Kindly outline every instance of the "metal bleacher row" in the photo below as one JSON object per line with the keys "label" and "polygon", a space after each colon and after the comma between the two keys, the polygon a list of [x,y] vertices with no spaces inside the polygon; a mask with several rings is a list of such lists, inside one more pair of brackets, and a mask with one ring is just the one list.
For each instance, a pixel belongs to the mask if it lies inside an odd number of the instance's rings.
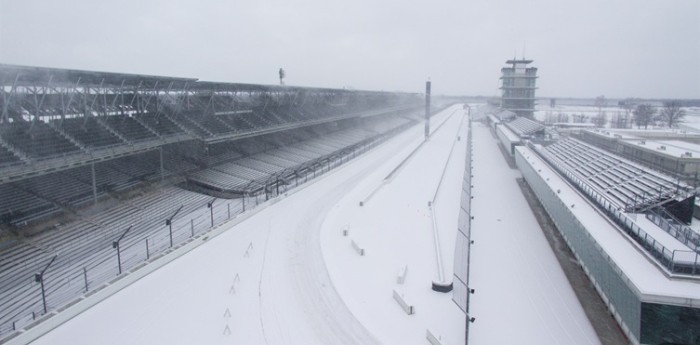
{"label": "metal bleacher row", "polygon": [[[95,164],[95,173],[97,188],[93,192],[92,183],[92,172],[90,166],[82,166],[75,168],[38,176],[0,185],[0,221],[17,226],[30,222],[45,219],[60,213],[63,207],[76,208],[83,206],[106,193],[122,191],[135,186],[144,181],[150,181],[160,178],[157,152],[152,151],[141,154],[128,156]],[[190,163],[186,165],[179,161],[177,156],[167,156],[171,158],[165,161],[165,165],[169,170],[164,170],[164,177],[175,173],[184,168],[192,169],[197,167]]]}
{"label": "metal bleacher row", "polygon": [[47,294],[51,296],[51,305],[61,305],[75,298],[73,291],[80,293],[84,288],[83,277],[80,276],[84,267],[88,273],[88,284],[99,284],[102,276],[113,277],[113,272],[101,272],[98,267],[107,258],[112,258],[114,250],[110,242],[128,227],[132,226],[130,234],[122,244],[124,248],[138,244],[145,243],[145,239],[167,231],[162,222],[179,207],[183,207],[181,214],[185,215],[204,204],[211,197],[170,186],[144,196],[132,199],[127,203],[123,203],[104,212],[58,227],[52,231],[36,236],[30,241],[24,241],[4,251],[0,265],[0,303],[3,307],[0,311],[1,331],[7,331],[7,322],[25,319],[31,320],[31,310],[39,314],[42,307],[36,289],[31,288],[34,273],[40,270],[54,255],[58,254],[57,259],[46,276]]}
{"label": "metal bleacher row", "polygon": [[[182,205],[174,224],[180,228],[180,239],[189,234],[190,222],[193,229],[198,226],[196,222],[209,224],[207,208],[202,218],[202,209],[213,197],[170,185],[121,202],[104,210],[68,223],[56,225],[54,229],[18,243],[4,250],[0,259],[0,318],[0,335],[12,331],[12,324],[22,326],[41,314],[43,306],[33,284],[33,275],[58,254],[45,279],[50,308],[60,307],[85,292],[85,284],[90,288],[114,278],[116,271],[112,241],[131,225],[132,229],[120,245],[133,254],[122,254],[124,264],[136,265],[147,256],[143,253],[167,249],[167,227],[163,222]],[[316,136],[301,140],[312,135],[313,129],[300,129],[292,133],[283,133],[267,139],[274,146],[249,155],[247,150],[259,150],[252,144],[233,152],[228,146],[224,152],[207,157],[206,161],[216,163],[212,167],[195,172],[191,176],[204,176],[225,187],[261,180],[284,169],[296,167],[311,160],[357,143],[363,140],[410,123],[408,119],[389,118],[385,120],[376,120],[370,127],[384,132],[357,128],[352,128],[325,132],[316,128]],[[107,161],[101,169],[110,169],[114,171],[106,180],[115,181],[120,178],[118,169],[128,169],[129,164],[126,159],[134,160],[134,164],[143,163],[148,157],[126,157],[124,162]],[[224,200],[230,214],[239,214],[243,208],[241,199]],[[29,199],[26,203],[35,203],[37,199],[10,184],[2,184],[0,188],[11,188]],[[64,177],[74,177],[77,182],[82,172],[72,171]],[[44,202],[44,207],[52,207],[51,203]]]}
{"label": "metal bleacher row", "polygon": [[239,133],[304,121],[310,121],[323,117],[330,117],[341,114],[341,109],[326,108],[334,113],[324,113],[320,111],[292,108],[244,110],[219,115],[184,112],[178,115],[155,114],[145,113],[136,114],[131,111],[116,111],[112,114],[47,120],[27,121],[17,121],[0,125],[0,165],[13,164],[25,160],[54,158],[71,154],[88,152],[92,150],[120,145],[126,145],[141,141],[155,140],[174,135],[188,135],[197,138],[205,138],[225,134]]}
{"label": "metal bleacher row", "polygon": [[[282,139],[286,144],[266,151],[257,153],[244,157],[228,156],[229,160],[195,172],[189,173],[187,177],[190,182],[216,190],[227,191],[233,191],[243,193],[260,188],[270,176],[319,158],[355,144],[376,134],[376,132],[364,129],[349,129],[339,131],[317,138],[295,142],[293,138]],[[406,119],[391,119],[376,124],[383,133],[408,122]]]}
{"label": "metal bleacher row", "polygon": [[663,201],[676,196],[691,192],[691,187],[680,184],[673,178],[643,167],[619,157],[572,138],[566,138],[546,147],[547,152],[568,170],[576,174],[620,209],[630,210]]}
{"label": "metal bleacher row", "polygon": [[[196,232],[204,231],[242,212],[246,201],[255,204],[289,188],[292,182],[303,183],[322,166],[328,171],[413,123],[421,104],[421,95],[391,92],[212,82],[185,78],[19,66],[0,64],[0,233],[0,343],[36,318],[46,313],[34,274],[57,257],[44,277],[49,311],[57,310],[96,287],[119,276],[111,242],[131,226],[121,245],[123,262],[129,270],[146,262],[150,254],[161,255],[167,250],[194,238]],[[253,188],[240,195],[231,195],[188,183],[187,179],[197,178],[226,189]],[[167,226],[165,219],[177,216]],[[168,239],[169,229],[175,239]]]}

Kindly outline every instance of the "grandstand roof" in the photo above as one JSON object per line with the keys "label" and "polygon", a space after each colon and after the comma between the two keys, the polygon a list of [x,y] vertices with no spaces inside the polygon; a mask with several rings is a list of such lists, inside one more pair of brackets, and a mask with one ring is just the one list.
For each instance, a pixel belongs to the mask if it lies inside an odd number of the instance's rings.
{"label": "grandstand roof", "polygon": [[0,83],[4,86],[11,86],[16,83],[17,86],[28,85],[34,86],[38,84],[67,85],[74,86],[78,84],[81,86],[89,85],[118,86],[140,86],[144,88],[157,88],[182,87],[186,84],[196,82],[197,78],[183,78],[121,73],[77,70],[40,67],[0,64]]}
{"label": "grandstand roof", "polygon": [[509,110],[502,110],[492,115],[494,115],[497,118],[502,121],[506,119],[511,119],[517,116],[517,114]]}
{"label": "grandstand roof", "polygon": [[544,129],[545,127],[544,125],[538,122],[528,119],[524,117],[517,117],[516,119],[506,124],[514,133],[521,137],[531,135],[535,133]]}
{"label": "grandstand roof", "polygon": [[593,129],[586,132],[599,136],[620,139],[632,140],[645,139],[643,138],[660,140],[669,139],[699,139],[700,137],[699,133],[688,132],[684,130],[670,129],[651,129],[647,130],[633,129]]}
{"label": "grandstand roof", "polygon": [[213,82],[215,81],[198,81],[188,89],[193,90],[203,90],[226,91],[299,91],[308,90],[334,92],[369,92],[367,91],[361,91],[342,89],[327,88],[305,87],[300,86],[272,85],[253,84],[241,83]]}
{"label": "grandstand roof", "polygon": [[647,140],[645,141],[640,141],[636,143],[628,143],[632,145],[636,144],[638,147],[653,151],[657,154],[659,154],[677,158],[679,157],[684,158],[689,158],[700,159],[700,145],[677,140],[651,141]]}

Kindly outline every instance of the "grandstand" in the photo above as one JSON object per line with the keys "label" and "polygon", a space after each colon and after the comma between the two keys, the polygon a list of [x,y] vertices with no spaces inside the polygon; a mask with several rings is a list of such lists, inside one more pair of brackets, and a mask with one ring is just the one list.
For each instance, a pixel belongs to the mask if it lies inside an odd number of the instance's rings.
{"label": "grandstand", "polygon": [[528,146],[604,213],[647,253],[648,257],[669,274],[687,275],[694,276],[700,274],[698,263],[700,239],[696,233],[684,225],[692,221],[696,189],[661,173],[646,169],[632,162],[572,138],[568,138],[546,147],[532,144]]}
{"label": "grandstand", "polygon": [[129,228],[129,234],[120,245],[123,260],[118,265],[132,268],[227,219],[237,216],[247,208],[327,171],[420,120],[421,98],[414,94],[208,82],[193,79],[6,65],[0,65],[0,110],[0,229],[2,233],[0,304],[0,340],[45,314],[39,289],[30,279],[56,257],[43,280],[46,290],[48,310],[57,309],[118,275],[112,242]]}
{"label": "grandstand", "polygon": [[641,164],[677,177],[688,184],[697,185],[697,176],[700,171],[700,136],[696,133],[688,132],[681,130],[654,130],[609,129],[605,130],[582,130],[576,137],[588,143],[617,154]]}
{"label": "grandstand", "polygon": [[[557,166],[577,176],[591,188],[617,208],[630,212],[644,212],[652,208],[672,203],[677,204],[694,197],[695,189],[669,176],[644,168],[639,165],[573,138],[566,138],[546,147],[546,151]],[[676,218],[685,219],[689,222],[692,217],[692,208],[684,213],[676,213]]]}
{"label": "grandstand", "polygon": [[624,333],[632,344],[693,343],[700,331],[697,321],[700,314],[698,288],[700,273],[700,239],[697,233],[685,226],[679,218],[691,216],[695,190],[675,179],[574,139],[565,139],[546,147],[530,143],[516,148],[515,160],[518,167],[593,285]]}

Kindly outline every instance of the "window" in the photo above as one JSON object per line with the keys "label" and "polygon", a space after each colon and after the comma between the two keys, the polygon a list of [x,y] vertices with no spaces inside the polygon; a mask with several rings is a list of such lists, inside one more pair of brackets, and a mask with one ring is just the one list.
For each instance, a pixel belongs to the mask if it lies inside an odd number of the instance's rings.
{"label": "window", "polygon": [[700,308],[683,307],[650,303],[642,303],[641,330],[641,337],[640,342],[643,344],[683,344],[700,345]]}

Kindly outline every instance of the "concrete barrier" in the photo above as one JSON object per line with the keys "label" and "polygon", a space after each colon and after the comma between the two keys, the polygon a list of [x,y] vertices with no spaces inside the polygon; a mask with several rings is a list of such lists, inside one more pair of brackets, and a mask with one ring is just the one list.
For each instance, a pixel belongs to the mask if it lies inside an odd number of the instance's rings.
{"label": "concrete barrier", "polygon": [[440,339],[432,334],[432,332],[428,329],[426,329],[426,338],[430,344],[435,345],[441,345],[441,343]]}
{"label": "concrete barrier", "polygon": [[352,239],[351,244],[353,248],[360,256],[364,256],[365,255],[365,251],[354,239],[353,241]]}
{"label": "concrete barrier", "polygon": [[405,300],[403,296],[399,294],[396,290],[393,290],[393,297],[405,312],[409,315],[411,315],[415,314],[415,310],[414,306],[408,304]]}
{"label": "concrete barrier", "polygon": [[400,284],[404,284],[406,275],[407,273],[407,265],[404,265],[399,268],[397,276],[397,283]]}

